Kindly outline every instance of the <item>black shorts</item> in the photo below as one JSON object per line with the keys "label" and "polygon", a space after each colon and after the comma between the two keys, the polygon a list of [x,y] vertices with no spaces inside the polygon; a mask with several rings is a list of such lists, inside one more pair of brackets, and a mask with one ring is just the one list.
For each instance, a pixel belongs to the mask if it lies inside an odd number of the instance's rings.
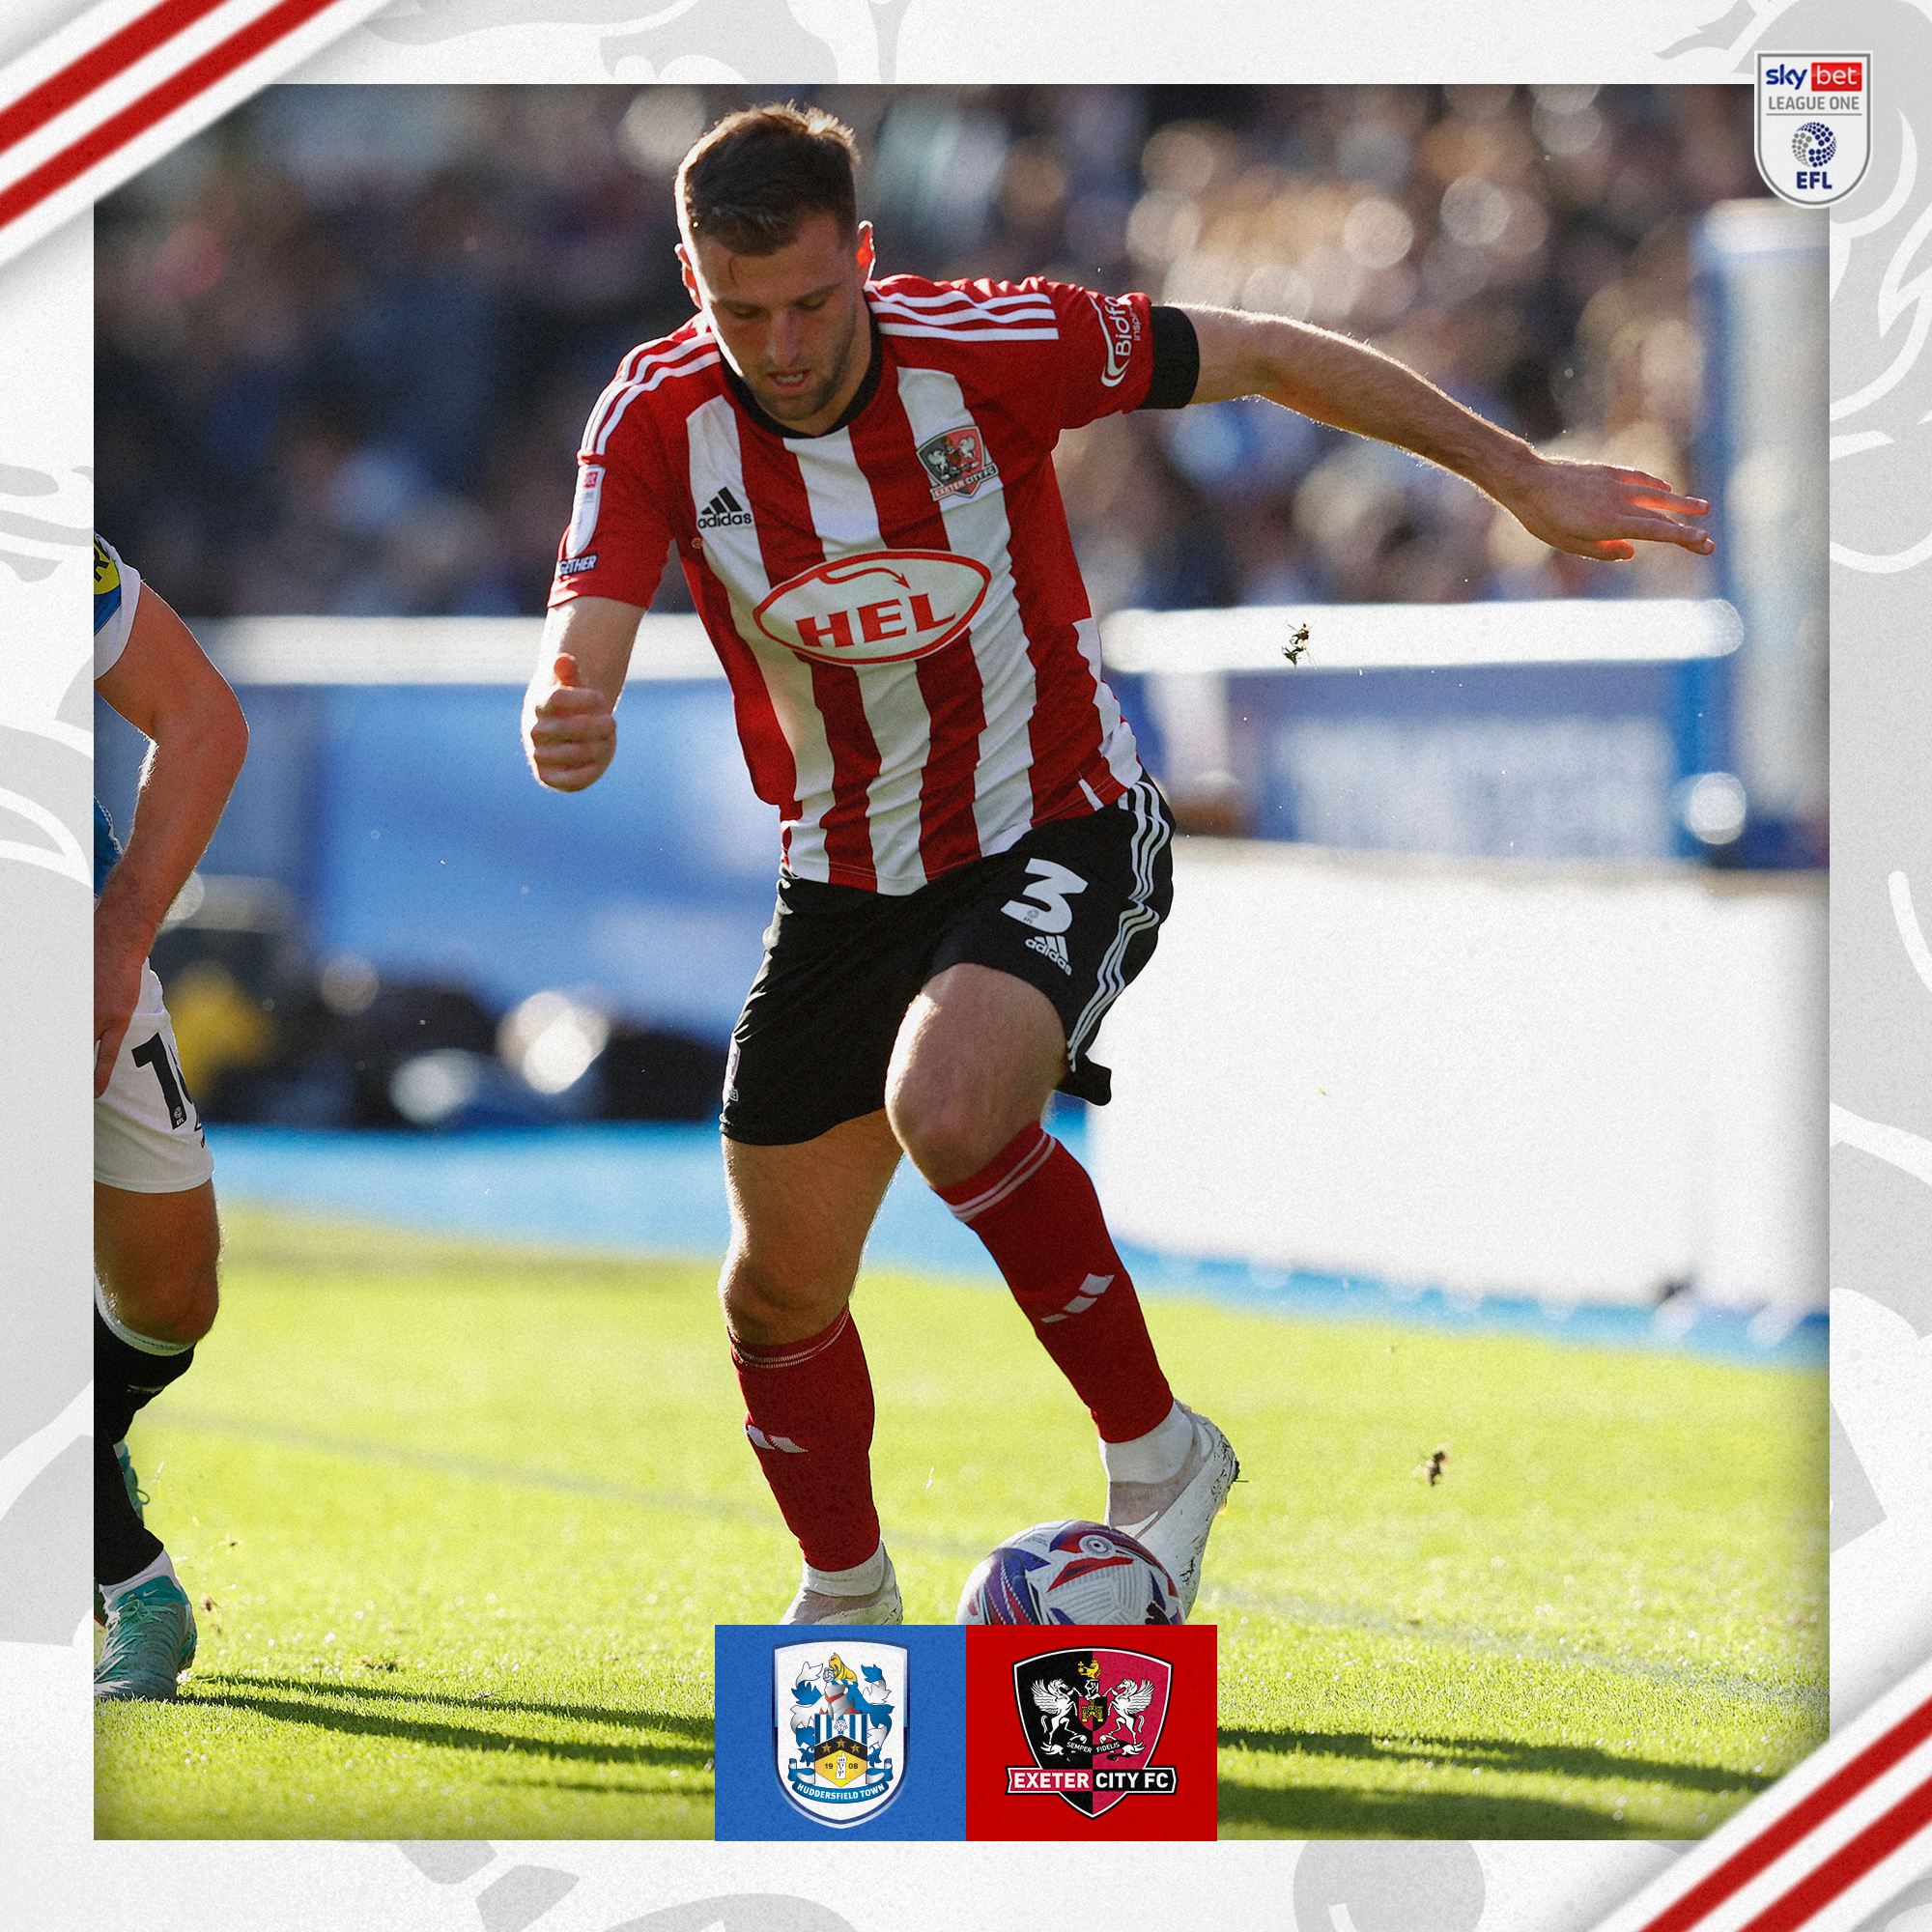
{"label": "black shorts", "polygon": [[722,1122],[724,1136],[751,1145],[793,1145],[883,1107],[889,1064],[905,1011],[925,982],[952,966],[968,961],[1011,974],[1042,991],[1062,1016],[1069,1065],[1060,1090],[1098,1105],[1110,1098],[1110,1072],[1088,1056],[1107,1009],[1151,957],[1172,896],[1171,816],[1152,781],[1143,778],[1114,804],[1089,815],[1036,827],[1005,853],[959,867],[912,894],[898,896],[782,876],[763,961],[732,1037]]}

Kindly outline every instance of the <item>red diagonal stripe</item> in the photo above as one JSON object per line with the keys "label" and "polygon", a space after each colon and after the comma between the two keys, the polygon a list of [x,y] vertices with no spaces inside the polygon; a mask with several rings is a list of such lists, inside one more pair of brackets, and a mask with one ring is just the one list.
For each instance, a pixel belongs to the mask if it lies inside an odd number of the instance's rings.
{"label": "red diagonal stripe", "polygon": [[13,146],[223,4],[225,0],[164,0],[0,111],[0,151]]}
{"label": "red diagonal stripe", "polygon": [[0,226],[11,223],[266,49],[335,4],[335,0],[284,0],[0,193]]}
{"label": "red diagonal stripe", "polygon": [[1839,1895],[1932,1821],[1932,1779],[1920,1785],[1746,1925],[1740,1932],[1796,1932]]}
{"label": "red diagonal stripe", "polygon": [[1928,1700],[1871,1745],[1679,1898],[1644,1925],[1641,1932],[1690,1932],[1691,1928],[1850,1801],[1932,1736],[1932,1700]]}

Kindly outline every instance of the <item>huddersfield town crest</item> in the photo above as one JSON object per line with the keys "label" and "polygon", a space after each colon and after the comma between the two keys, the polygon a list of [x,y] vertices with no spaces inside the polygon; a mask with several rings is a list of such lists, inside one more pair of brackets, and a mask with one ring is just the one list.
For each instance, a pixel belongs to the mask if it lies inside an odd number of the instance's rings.
{"label": "huddersfield town crest", "polygon": [[1175,1768],[1152,1763],[1169,1705],[1172,1666],[1164,1660],[1129,1650],[1096,1647],[1057,1651],[1026,1658],[1013,1665],[1014,1695],[1033,1764],[1008,1767],[1008,1794],[1055,1795],[1087,1817],[1098,1817],[1128,1796],[1168,1797],[1178,1790]]}
{"label": "huddersfield town crest", "polygon": [[776,1774],[788,1800],[807,1816],[830,1827],[848,1828],[879,1813],[897,1794],[903,1781],[907,1753],[908,1653],[904,1646],[841,1638],[836,1642],[789,1645],[773,1652]]}
{"label": "huddersfield town crest", "polygon": [[1868,54],[1757,54],[1757,161],[1762,178],[1778,197],[1801,207],[1826,207],[1849,194],[1863,177],[1869,154],[1870,58]]}

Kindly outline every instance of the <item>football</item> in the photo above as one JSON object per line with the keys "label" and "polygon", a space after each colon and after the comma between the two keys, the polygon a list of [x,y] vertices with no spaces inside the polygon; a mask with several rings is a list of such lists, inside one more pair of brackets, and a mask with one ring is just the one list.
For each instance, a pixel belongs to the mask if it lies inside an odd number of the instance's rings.
{"label": "football", "polygon": [[967,1581],[955,1616],[955,1624],[1027,1624],[1175,1625],[1184,1621],[1179,1592],[1168,1571],[1144,1546],[1122,1532],[1093,1521],[1073,1520],[1040,1523],[1008,1538],[977,1566]]}

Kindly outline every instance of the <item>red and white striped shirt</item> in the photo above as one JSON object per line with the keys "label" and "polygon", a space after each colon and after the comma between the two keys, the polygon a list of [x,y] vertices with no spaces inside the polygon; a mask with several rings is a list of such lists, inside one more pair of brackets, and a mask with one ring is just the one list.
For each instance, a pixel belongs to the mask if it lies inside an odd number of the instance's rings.
{"label": "red and white striped shirt", "polygon": [[630,353],[592,412],[580,454],[578,497],[550,602],[592,595],[648,606],[672,542],[732,689],[736,720],[755,791],[782,812],[784,861],[794,875],[902,895],[958,866],[1009,848],[1030,827],[1104,808],[1141,775],[1132,735],[1101,675],[1098,635],[1080,579],[1050,457],[1061,431],[1143,403],[1154,362],[1149,301],[1045,281],[948,283],[899,275],[866,286],[875,327],[876,386],[842,427],[819,436],[785,435],[736,395],[705,318]]}

